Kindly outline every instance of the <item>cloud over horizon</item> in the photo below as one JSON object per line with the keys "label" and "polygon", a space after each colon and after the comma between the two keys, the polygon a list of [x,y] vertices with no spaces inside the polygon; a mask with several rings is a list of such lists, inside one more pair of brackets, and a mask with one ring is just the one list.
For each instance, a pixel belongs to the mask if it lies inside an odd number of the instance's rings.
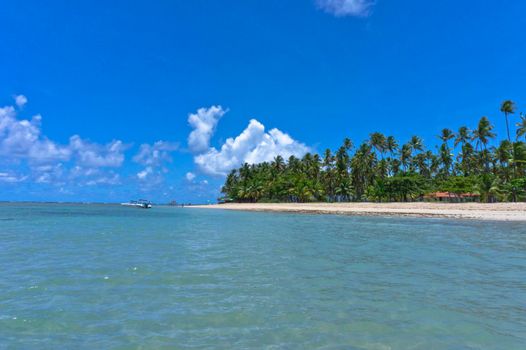
{"label": "cloud over horizon", "polygon": [[163,141],[161,140],[156,142],[152,145],[148,144],[141,144],[139,151],[133,158],[134,161],[138,163],[143,165],[156,166],[160,166],[164,162],[171,162],[172,160],[170,153],[176,151],[179,147],[178,143]]}
{"label": "cloud over horizon", "polygon": [[376,2],[372,0],[317,0],[317,5],[324,11],[330,14],[332,14],[338,17],[351,16],[361,17],[365,17],[369,15],[372,7]]}
{"label": "cloud over horizon", "polygon": [[[166,185],[169,191],[162,188],[168,181],[167,173],[173,169],[168,165],[173,162],[172,154],[180,150],[179,143],[161,140],[150,144],[146,143],[140,144],[131,158],[127,160],[126,153],[132,146],[118,139],[105,143],[99,143],[75,134],[69,137],[67,142],[58,142],[46,136],[42,131],[43,118],[39,113],[25,120],[22,107],[27,103],[27,98],[21,99],[18,95],[12,106],[0,107],[0,185],[12,192],[20,193],[24,196],[31,191],[39,189],[42,198],[59,193],[70,197],[79,193],[88,193],[96,190],[114,193],[141,192],[152,194],[177,191],[173,186],[175,178],[171,178],[171,184]],[[191,191],[197,198],[214,196],[218,187],[214,182],[229,172],[245,163],[253,164],[271,160],[280,155],[286,158],[292,155],[300,157],[310,151],[309,147],[293,138],[288,134],[276,128],[267,131],[264,125],[256,119],[251,119],[246,127],[239,135],[229,138],[217,148],[210,145],[219,121],[228,111],[218,105],[200,109],[188,115],[188,123],[192,128],[188,135],[188,147],[195,169],[180,169],[179,180],[184,191]],[[203,175],[217,177],[215,180],[200,177]]]}
{"label": "cloud over horizon", "polygon": [[[0,182],[9,183],[18,183],[31,180],[41,184],[51,183],[61,185],[72,180],[76,185],[113,184],[118,183],[119,175],[113,172],[106,172],[104,168],[120,168],[125,160],[124,151],[130,147],[119,140],[114,140],[107,144],[99,144],[83,139],[78,135],[71,136],[68,144],[60,144],[48,138],[42,134],[42,117],[39,113],[30,119],[19,119],[17,110],[12,106],[0,107],[0,159],[2,160],[0,168]],[[27,98],[22,95],[15,96],[15,102],[18,107],[24,106],[27,102]],[[23,168],[25,174],[16,174]],[[16,167],[18,171],[14,171],[11,167]]]}
{"label": "cloud over horizon", "polygon": [[133,157],[133,161],[146,167],[135,175],[141,181],[142,181],[150,187],[153,185],[157,185],[163,182],[164,178],[162,174],[167,172],[167,169],[164,167],[164,163],[168,163],[172,162],[171,153],[179,149],[179,145],[178,143],[163,141],[161,140],[156,142],[152,145],[148,144],[142,144],[137,154]]}
{"label": "cloud over horizon", "polygon": [[309,147],[295,140],[287,134],[275,128],[266,133],[264,125],[255,119],[251,119],[247,127],[237,136],[233,138],[228,138],[219,150],[214,147],[210,147],[204,152],[195,154],[194,158],[194,162],[203,173],[214,176],[226,176],[231,170],[239,167],[245,163],[254,164],[272,160],[278,155],[288,158],[292,155],[299,157],[310,151]]}

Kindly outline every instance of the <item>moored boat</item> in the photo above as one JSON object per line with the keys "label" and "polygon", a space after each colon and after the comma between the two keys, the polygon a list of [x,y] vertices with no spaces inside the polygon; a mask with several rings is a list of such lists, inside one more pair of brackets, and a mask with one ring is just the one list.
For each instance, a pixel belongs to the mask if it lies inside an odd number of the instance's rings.
{"label": "moored boat", "polygon": [[136,200],[138,201],[133,200],[129,202],[123,203],[120,205],[133,207],[144,209],[148,209],[152,208],[152,205],[150,201],[142,199]]}

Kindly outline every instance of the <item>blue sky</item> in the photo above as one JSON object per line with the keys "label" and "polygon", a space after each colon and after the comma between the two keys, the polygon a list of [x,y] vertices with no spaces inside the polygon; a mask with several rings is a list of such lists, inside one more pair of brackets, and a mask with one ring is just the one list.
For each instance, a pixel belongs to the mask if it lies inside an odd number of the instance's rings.
{"label": "blue sky", "polygon": [[223,173],[241,161],[265,161],[276,153],[291,154],[337,148],[345,136],[358,143],[374,130],[395,136],[403,142],[413,134],[421,135],[428,146],[433,146],[441,127],[473,126],[483,114],[493,121],[500,136],[504,135],[504,121],[497,108],[503,99],[516,100],[519,110],[526,111],[526,3],[522,1],[457,1],[319,0],[213,1],[196,0],[190,1],[101,1],[81,2],[59,1],[4,1],[0,22],[0,200],[59,200],[120,201],[144,196],[158,201],[170,200],[202,202],[216,198]]}

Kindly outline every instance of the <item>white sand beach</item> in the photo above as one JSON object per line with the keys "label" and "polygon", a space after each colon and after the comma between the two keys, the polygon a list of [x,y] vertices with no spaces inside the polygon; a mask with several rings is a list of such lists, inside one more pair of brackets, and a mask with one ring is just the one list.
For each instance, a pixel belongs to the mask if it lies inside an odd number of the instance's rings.
{"label": "white sand beach", "polygon": [[416,203],[234,203],[196,206],[192,206],[188,208],[200,208],[226,210],[285,212],[327,214],[354,215],[389,216],[432,217],[503,221],[526,221],[526,203],[445,203],[420,202]]}

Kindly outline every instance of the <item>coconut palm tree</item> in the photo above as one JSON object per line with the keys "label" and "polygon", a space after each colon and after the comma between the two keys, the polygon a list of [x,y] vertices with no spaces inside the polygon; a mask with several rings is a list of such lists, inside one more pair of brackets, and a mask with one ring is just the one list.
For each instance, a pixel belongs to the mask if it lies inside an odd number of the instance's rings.
{"label": "coconut palm tree", "polygon": [[329,201],[333,201],[334,199],[335,178],[336,178],[334,170],[334,157],[333,157],[330,149],[326,149],[323,160],[322,164],[323,170],[322,179],[326,196]]}
{"label": "coconut palm tree", "polygon": [[350,179],[345,179],[339,183],[335,190],[335,192],[339,199],[339,201],[349,201],[353,190]]}
{"label": "coconut palm tree", "polygon": [[477,128],[473,131],[472,138],[475,141],[477,141],[477,149],[482,144],[485,150],[490,139],[496,136],[492,131],[493,127],[487,117],[483,116],[479,121]]}
{"label": "coconut palm tree", "polygon": [[477,149],[481,144],[483,147],[483,149],[480,153],[481,160],[485,166],[486,174],[489,170],[489,160],[490,162],[489,153],[487,150],[487,145],[490,139],[494,138],[496,135],[492,132],[493,128],[488,118],[484,116],[480,120],[477,127],[473,132],[473,139],[477,141]]}
{"label": "coconut palm tree", "polygon": [[341,177],[347,175],[349,166],[349,154],[347,153],[347,149],[345,146],[341,146],[336,153],[335,158],[335,162],[337,174]]}
{"label": "coconut palm tree", "polygon": [[450,174],[450,170],[452,166],[453,160],[452,155],[449,148],[445,142],[441,145],[439,152],[439,155],[440,161],[442,165],[442,172],[443,176],[448,177]]}
{"label": "coconut palm tree", "polygon": [[409,143],[405,143],[402,147],[400,155],[400,162],[404,169],[404,171],[407,171],[407,169],[411,161],[412,157],[412,147]]}
{"label": "coconut palm tree", "polygon": [[513,148],[511,143],[507,139],[500,142],[499,146],[494,149],[494,155],[496,159],[500,165],[499,170],[502,175],[507,182],[510,178],[509,165],[510,161],[512,157],[512,152]]}
{"label": "coconut palm tree", "polygon": [[454,147],[458,147],[458,144],[464,145],[469,142],[469,141],[471,137],[471,132],[468,127],[464,126],[461,126],[458,130],[458,131],[456,135],[454,143]]}
{"label": "coconut palm tree", "polygon": [[423,145],[423,141],[421,137],[414,135],[416,136],[412,136],[408,144],[411,148],[411,151],[414,152],[418,151],[422,151],[424,146]]}
{"label": "coconut palm tree", "polygon": [[525,177],[526,175],[524,172],[526,164],[526,144],[523,142],[518,141],[520,142],[514,142],[512,146],[513,148],[512,153],[512,157],[511,161],[513,162],[516,172],[516,176],[519,177]]}
{"label": "coconut palm tree", "polygon": [[398,149],[398,143],[395,138],[394,136],[388,136],[386,140],[386,149],[390,154],[392,158],[397,151]]}
{"label": "coconut palm tree", "polygon": [[443,128],[445,129],[442,129],[440,135],[438,136],[443,142],[447,144],[447,142],[455,137],[455,136],[452,130],[447,128]]}
{"label": "coconut palm tree", "polygon": [[509,129],[509,125],[508,116],[509,114],[513,114],[515,111],[516,107],[514,102],[510,100],[506,100],[502,102],[500,109],[500,111],[504,113],[506,122],[508,141],[512,142],[511,141]]}
{"label": "coconut palm tree", "polygon": [[425,177],[429,177],[430,175],[430,171],[428,161],[429,163],[428,153],[426,152],[424,153],[419,153],[419,154],[415,156],[415,163],[418,169],[419,174]]}
{"label": "coconut palm tree", "polygon": [[345,138],[343,142],[343,147],[348,151],[350,151],[353,147],[353,143],[351,139],[349,138]]}
{"label": "coconut palm tree", "polygon": [[461,151],[456,158],[460,160],[457,163],[461,171],[464,176],[470,176],[472,172],[476,170],[472,166],[474,155],[474,149],[471,143],[467,142],[462,145]]}
{"label": "coconut palm tree", "polygon": [[359,200],[361,199],[369,185],[374,181],[376,162],[377,160],[370,144],[364,142],[358,148],[351,160],[351,173],[352,183],[354,187],[355,194]]}
{"label": "coconut palm tree", "polygon": [[387,148],[387,139],[383,134],[378,132],[373,132],[375,133],[370,134],[370,138],[369,142],[372,147],[376,149],[376,151],[380,153],[382,159],[383,159],[383,155]]}

